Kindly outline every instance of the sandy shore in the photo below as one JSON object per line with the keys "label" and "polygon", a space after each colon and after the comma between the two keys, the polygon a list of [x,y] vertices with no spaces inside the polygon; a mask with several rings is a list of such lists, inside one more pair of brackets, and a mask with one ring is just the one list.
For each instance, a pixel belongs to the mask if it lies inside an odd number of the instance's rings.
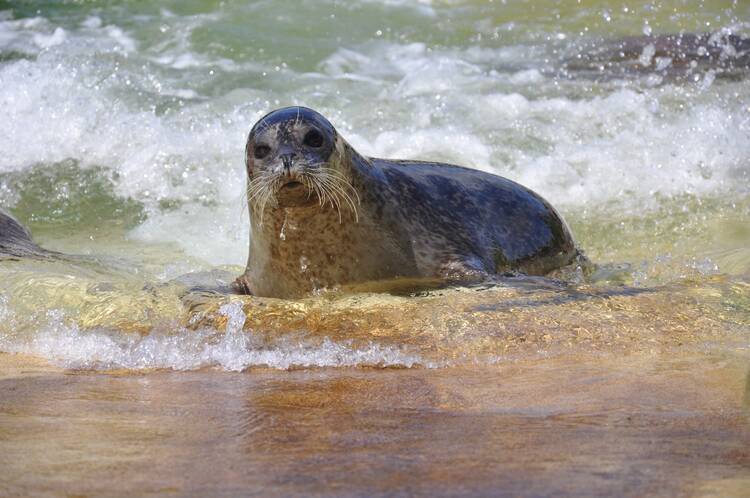
{"label": "sandy shore", "polygon": [[587,356],[516,362],[490,367],[431,369],[319,369],[283,371],[260,368],[240,373],[205,370],[188,372],[108,373],[63,371],[31,357],[0,354],[0,463],[4,496],[456,496],[747,496],[750,480],[750,359],[745,353],[718,354]]}

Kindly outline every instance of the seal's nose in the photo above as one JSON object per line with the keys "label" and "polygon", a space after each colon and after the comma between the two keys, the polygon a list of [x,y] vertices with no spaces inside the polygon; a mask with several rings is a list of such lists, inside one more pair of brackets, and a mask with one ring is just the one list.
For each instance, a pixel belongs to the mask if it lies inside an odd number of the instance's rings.
{"label": "seal's nose", "polygon": [[291,169],[293,164],[293,160],[295,156],[292,152],[287,154],[283,154],[280,156],[285,172],[286,176],[291,176]]}

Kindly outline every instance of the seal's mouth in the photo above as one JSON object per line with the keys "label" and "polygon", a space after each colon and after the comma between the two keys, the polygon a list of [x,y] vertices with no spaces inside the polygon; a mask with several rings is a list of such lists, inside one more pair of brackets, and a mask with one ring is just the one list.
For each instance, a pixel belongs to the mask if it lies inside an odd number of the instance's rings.
{"label": "seal's mouth", "polygon": [[282,189],[294,190],[304,186],[301,182],[295,180],[291,180],[281,186],[281,190]]}
{"label": "seal's mouth", "polygon": [[300,207],[309,205],[318,201],[317,196],[314,192],[308,189],[307,185],[296,179],[289,178],[286,182],[281,185],[278,190],[276,196],[277,200],[282,207]]}

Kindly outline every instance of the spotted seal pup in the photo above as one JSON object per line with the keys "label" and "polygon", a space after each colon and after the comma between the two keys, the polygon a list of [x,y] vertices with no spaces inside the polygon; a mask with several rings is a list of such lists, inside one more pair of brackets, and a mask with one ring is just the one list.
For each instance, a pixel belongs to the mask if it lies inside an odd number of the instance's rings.
{"label": "spotted seal pup", "polygon": [[252,127],[246,145],[247,191],[251,225],[250,249],[246,270],[233,284],[237,292],[269,297],[287,298],[369,282],[421,279],[449,282],[479,282],[506,271],[540,276],[581,259],[567,224],[549,203],[527,188],[502,177],[454,165],[422,161],[393,160],[365,157],[352,148],[324,116],[306,107],[286,107],[267,114]]}

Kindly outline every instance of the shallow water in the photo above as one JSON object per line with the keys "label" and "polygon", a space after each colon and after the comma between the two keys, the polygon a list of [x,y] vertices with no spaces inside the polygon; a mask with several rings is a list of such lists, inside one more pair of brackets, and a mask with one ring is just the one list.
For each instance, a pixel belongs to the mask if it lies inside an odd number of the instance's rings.
{"label": "shallow water", "polygon": [[[202,1],[174,2],[0,3],[0,205],[28,225],[39,244],[79,256],[56,261],[0,261],[0,450],[6,494],[117,494],[101,472],[116,472],[130,495],[339,494],[519,495],[742,496],[750,485],[747,376],[750,360],[750,84],[742,67],[730,75],[703,65],[683,73],[576,68],[576,56],[623,35],[719,31],[750,35],[750,7],[741,2],[578,2],[365,1],[343,3],[320,1],[239,4]],[[512,278],[494,286],[398,295],[330,292],[295,302],[237,297],[210,291],[241,272],[246,257],[249,221],[244,204],[243,140],[256,119],[276,106],[303,104],[320,110],[360,152],[376,156],[449,161],[507,176],[538,191],[560,209],[587,255],[601,267],[592,277],[565,282]]]}
{"label": "shallow water", "polygon": [[[256,370],[240,374],[210,371],[114,375],[36,371],[26,363],[26,377],[0,380],[4,395],[0,402],[1,461],[8,484],[5,492],[12,495],[181,496],[457,496],[747,496],[750,434],[748,430],[747,358],[699,355],[670,358],[649,356],[586,361],[517,362],[491,367],[427,370],[324,369],[283,372]],[[7,358],[0,357],[4,371],[8,369]]]}

